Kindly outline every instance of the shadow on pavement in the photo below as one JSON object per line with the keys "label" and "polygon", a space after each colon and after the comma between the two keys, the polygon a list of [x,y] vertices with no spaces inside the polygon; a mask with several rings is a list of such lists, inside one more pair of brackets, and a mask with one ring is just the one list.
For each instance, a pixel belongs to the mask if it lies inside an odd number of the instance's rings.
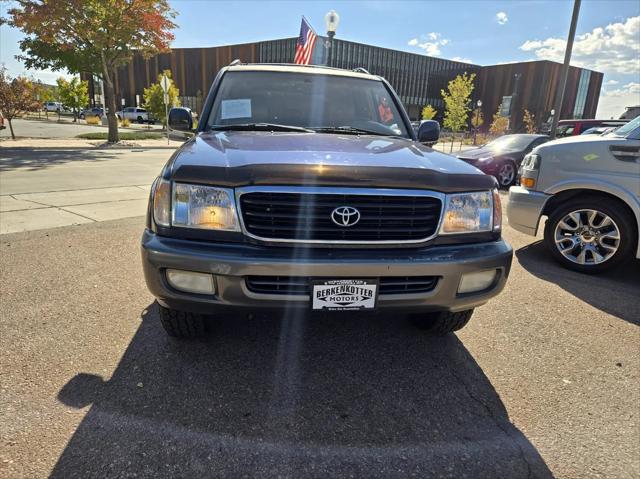
{"label": "shadow on pavement", "polygon": [[640,325],[640,270],[640,260],[634,259],[620,268],[597,275],[591,275],[575,272],[562,267],[552,259],[542,240],[519,249],[515,253],[520,264],[529,272],[541,279],[556,284],[579,299],[602,311],[634,324]]}
{"label": "shadow on pavement", "polygon": [[116,154],[104,150],[82,149],[66,149],[54,148],[50,149],[42,148],[33,149],[27,148],[13,148],[8,147],[0,149],[1,156],[0,159],[0,172],[5,172],[20,169],[27,169],[33,171],[70,162],[86,161],[103,161],[116,158]]}
{"label": "shadow on pavement", "polygon": [[333,316],[309,317],[299,313],[285,314],[281,320],[265,317],[244,320],[224,318],[212,323],[213,334],[203,341],[181,342],[164,336],[155,303],[143,312],[141,325],[110,380],[82,373],[71,379],[59,393],[60,401],[75,408],[93,404],[62,454],[50,477],[261,477],[430,477],[434,476],[487,478],[552,477],[543,459],[524,435],[510,421],[500,398],[472,356],[455,336],[429,339],[404,322],[384,317]]}

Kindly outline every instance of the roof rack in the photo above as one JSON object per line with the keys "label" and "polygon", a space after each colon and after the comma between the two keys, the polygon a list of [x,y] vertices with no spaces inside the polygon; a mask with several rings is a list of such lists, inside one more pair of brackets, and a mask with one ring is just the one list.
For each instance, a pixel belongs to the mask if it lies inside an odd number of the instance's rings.
{"label": "roof rack", "polygon": [[370,72],[364,68],[362,67],[357,67],[352,70],[353,72],[357,72],[366,74],[370,74]]}
{"label": "roof rack", "polygon": [[229,66],[233,66],[238,65],[244,63],[239,59],[234,59],[229,65]]}

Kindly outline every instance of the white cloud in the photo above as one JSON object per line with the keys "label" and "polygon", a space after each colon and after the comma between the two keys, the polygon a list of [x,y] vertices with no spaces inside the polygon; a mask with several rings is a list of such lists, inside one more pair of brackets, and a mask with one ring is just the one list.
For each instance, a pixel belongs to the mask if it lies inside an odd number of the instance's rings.
{"label": "white cloud", "polygon": [[[599,71],[626,74],[640,74],[640,16],[626,18],[626,22],[610,24],[604,27],[596,27],[592,31],[576,37],[572,53],[572,65],[590,68]],[[537,58],[563,62],[566,40],[559,38],[550,38],[543,40],[528,40],[519,47],[524,51],[533,51]]]}
{"label": "white cloud", "polygon": [[617,118],[625,111],[625,107],[640,105],[640,83],[636,82],[630,82],[617,89],[611,90],[602,90],[599,102],[596,117],[605,119],[612,118]]}
{"label": "white cloud", "polygon": [[619,81],[611,79],[606,82],[605,81],[605,85],[615,85],[619,84]]}
{"label": "white cloud", "polygon": [[454,56],[451,60],[459,62],[468,63],[473,63],[471,59],[465,57],[461,57],[457,56],[455,58]]}
{"label": "white cloud", "polygon": [[441,56],[441,51],[440,47],[448,45],[451,41],[449,39],[443,38],[441,34],[436,32],[431,32],[426,35],[422,35],[421,38],[425,41],[421,42],[416,37],[408,41],[408,45],[417,47],[423,50],[427,55],[434,56]]}
{"label": "white cloud", "polygon": [[506,12],[501,11],[496,14],[496,17],[498,24],[503,25],[507,23],[508,21],[508,17],[506,13]]}

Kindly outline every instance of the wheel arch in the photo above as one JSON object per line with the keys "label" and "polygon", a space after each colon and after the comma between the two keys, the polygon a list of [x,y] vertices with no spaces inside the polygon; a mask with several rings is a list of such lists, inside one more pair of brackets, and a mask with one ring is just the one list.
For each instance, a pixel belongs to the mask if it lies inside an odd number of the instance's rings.
{"label": "wheel arch", "polygon": [[540,216],[550,216],[557,207],[561,206],[565,202],[580,196],[598,197],[613,201],[626,211],[634,221],[635,225],[635,243],[636,258],[640,258],[640,206],[635,200],[635,208],[631,206],[632,198],[626,198],[627,194],[620,194],[619,190],[610,188],[604,189],[598,189],[579,187],[581,188],[568,188],[560,190],[554,193],[545,204]]}

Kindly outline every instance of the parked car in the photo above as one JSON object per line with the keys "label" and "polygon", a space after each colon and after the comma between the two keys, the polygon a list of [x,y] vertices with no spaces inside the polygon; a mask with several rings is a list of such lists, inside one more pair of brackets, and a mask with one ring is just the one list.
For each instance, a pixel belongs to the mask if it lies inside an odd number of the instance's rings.
{"label": "parked car", "polygon": [[614,130],[619,127],[612,127],[610,126],[606,127],[601,126],[597,127],[593,127],[588,129],[581,133],[581,135],[587,135],[594,134],[601,135],[606,134]]}
{"label": "parked car", "polygon": [[510,186],[515,182],[518,169],[525,155],[534,148],[549,140],[549,136],[534,134],[513,134],[502,136],[478,148],[465,151],[459,154],[458,158],[476,167],[485,173],[496,177],[500,186],[505,188]]}
{"label": "parked car", "polygon": [[640,115],[640,105],[636,105],[636,106],[625,107],[625,111],[620,117],[620,119],[626,120],[628,121]]}
{"label": "parked car", "polygon": [[127,107],[121,110],[116,113],[119,120],[126,119],[131,121],[135,121],[142,124],[146,122],[154,124],[155,120],[150,117],[146,109],[138,107]]}
{"label": "parked car", "polygon": [[601,136],[593,135],[572,137],[547,143],[536,148],[523,162],[521,186],[510,188],[508,210],[509,225],[517,230],[535,236],[542,216],[548,216],[544,231],[544,241],[553,257],[566,267],[581,272],[596,273],[621,264],[634,257],[640,258],[640,247],[638,239],[640,235],[640,116],[611,133]]}
{"label": "parked car", "polygon": [[88,117],[94,116],[100,118],[104,115],[104,109],[99,107],[92,107],[94,108],[90,108],[82,110],[79,115],[80,119],[84,119]]}
{"label": "parked car", "polygon": [[[437,141],[438,127],[429,121],[422,124],[416,135],[396,93],[384,79],[367,73],[300,65],[232,65],[219,71],[204,106],[195,136],[175,151],[152,186],[146,229],[142,238],[142,260],[147,286],[159,303],[159,318],[169,336],[192,337],[204,333],[204,316],[246,311],[329,312],[346,316],[352,311],[411,313],[417,325],[437,335],[461,329],[470,319],[473,309],[501,292],[511,268],[512,249],[501,237],[500,201],[495,179],[452,157],[423,146],[421,142]],[[172,130],[188,129],[188,122],[176,115]]]}
{"label": "parked car", "polygon": [[597,127],[618,127],[626,124],[629,120],[609,120],[587,119],[575,119],[571,120],[559,120],[556,132],[556,138],[560,138],[575,135],[579,135],[590,128]]}
{"label": "parked car", "polygon": [[49,112],[59,112],[64,110],[64,108],[61,102],[48,101],[50,102],[45,102],[44,105],[43,110],[45,110]]}

